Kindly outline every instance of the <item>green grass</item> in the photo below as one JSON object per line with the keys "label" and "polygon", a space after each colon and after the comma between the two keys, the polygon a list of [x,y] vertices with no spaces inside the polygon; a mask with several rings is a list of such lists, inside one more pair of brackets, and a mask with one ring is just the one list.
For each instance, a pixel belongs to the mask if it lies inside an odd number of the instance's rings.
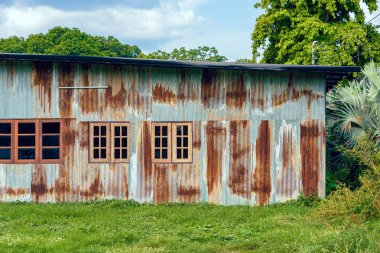
{"label": "green grass", "polygon": [[312,207],[303,207],[292,204],[277,205],[266,207],[226,207],[203,204],[185,205],[178,204],[162,205],[141,205],[133,202],[113,201],[100,201],[102,202],[53,204],[7,203],[0,204],[0,252],[145,252],[308,252],[380,252],[380,221],[375,220],[362,224],[344,223],[340,221],[325,221],[315,218]]}

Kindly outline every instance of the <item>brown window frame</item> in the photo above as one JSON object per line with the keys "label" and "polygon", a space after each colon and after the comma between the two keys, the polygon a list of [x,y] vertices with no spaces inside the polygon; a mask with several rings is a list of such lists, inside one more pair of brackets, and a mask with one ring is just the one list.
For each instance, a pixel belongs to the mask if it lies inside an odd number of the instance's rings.
{"label": "brown window frame", "polygon": [[[62,123],[60,119],[4,119],[6,120],[1,119],[0,123],[11,123],[11,160],[1,159],[0,164],[62,164]],[[42,159],[42,149],[44,148],[42,145],[42,124],[47,122],[50,123],[60,123],[60,129],[58,134],[55,133],[54,136],[59,135],[59,146],[49,147],[59,149],[59,159]],[[35,149],[35,159],[19,159],[18,150],[24,148]],[[19,134],[19,127],[18,127],[20,123],[35,123],[35,129],[34,133],[25,133]],[[35,136],[35,142],[34,146],[19,146],[19,136]]]}
{"label": "brown window frame", "polygon": [[[62,149],[63,143],[62,132],[63,134],[62,124],[61,120],[53,119],[41,119],[39,124],[40,128],[40,134],[39,141],[40,139],[39,151],[41,159],[42,164],[47,164],[62,163]],[[60,125],[59,133],[43,133],[43,123],[59,123]],[[43,146],[43,136],[56,136],[58,135],[59,137],[59,146]],[[43,159],[43,149],[56,149],[58,148],[59,150],[59,159]]]}
{"label": "brown window frame", "polygon": [[[89,144],[89,162],[92,163],[129,163],[130,161],[131,148],[130,141],[130,122],[89,122],[89,129],[90,127],[89,136],[90,141]],[[122,126],[120,127],[127,126],[127,147],[124,149],[127,149],[127,159],[118,159],[114,158],[115,149],[123,149],[123,147],[115,147],[114,143],[115,135],[114,126]],[[94,158],[94,148],[102,149],[102,146],[94,147],[94,126],[100,126],[98,127],[106,126],[106,147],[105,145],[106,151],[106,158]],[[101,132],[98,134],[99,138],[102,138]],[[101,145],[101,139],[99,141],[99,145]]]}
{"label": "brown window frame", "polygon": [[[152,122],[151,125],[151,143],[152,163],[165,163],[178,164],[193,163],[193,139],[192,135],[193,131],[193,122]],[[155,141],[156,137],[155,128],[157,126],[168,126],[168,158],[166,159],[159,158],[155,158],[155,149],[159,149],[162,150],[162,147],[155,147]],[[188,140],[188,159],[179,158],[181,159],[176,158],[177,146],[176,142],[177,138],[176,127],[181,126],[188,126],[188,131],[189,131],[187,136]],[[160,143],[162,143],[161,141],[160,139]]]}
{"label": "brown window frame", "polygon": [[[130,145],[130,123],[125,122],[121,123],[122,122],[112,122],[111,125],[111,162],[116,163],[129,163],[130,161],[130,150],[131,146]],[[119,136],[115,136],[115,127],[121,127]],[[116,137],[120,139],[120,147],[116,147],[115,145],[115,141]],[[121,158],[115,158],[115,153],[116,149],[120,150],[120,156]],[[122,151],[126,149],[127,151],[127,158],[122,158],[122,152]],[[127,136],[123,135],[122,130],[123,127],[127,127]],[[127,146],[123,148],[123,139],[126,138],[127,140]]]}
{"label": "brown window frame", "polygon": [[[152,161],[155,163],[171,163],[171,123],[165,122],[154,122],[150,125],[152,126],[152,139],[151,141],[152,145],[151,144]],[[160,150],[160,154],[162,155],[162,153],[163,147],[161,146],[162,140],[162,139],[166,137],[167,137],[167,158],[155,158],[155,151],[156,149]],[[156,136],[155,129],[156,127],[160,127],[160,132],[162,132],[162,127],[167,127],[167,136]],[[155,141],[156,137],[160,139],[160,146],[158,147],[155,146]]]}
{"label": "brown window frame", "polygon": [[1,134],[0,132],[0,136],[10,136],[11,138],[11,143],[10,147],[0,147],[0,149],[10,149],[10,159],[0,159],[0,164],[10,164],[14,163],[14,149],[13,151],[14,143],[15,143],[14,140],[15,139],[14,134],[14,121],[12,120],[0,120],[0,123],[7,123],[11,124],[11,130],[10,134]]}
{"label": "brown window frame", "polygon": [[[193,128],[193,124],[189,122],[175,122],[177,123],[172,123],[172,135],[173,143],[172,147],[173,151],[173,157],[172,159],[173,163],[192,163],[193,155],[193,145],[192,147],[193,139],[192,133]],[[177,126],[187,126],[188,128],[188,134],[186,135],[182,133],[182,135],[178,136],[176,131],[177,127]],[[177,149],[181,149],[182,151],[182,156],[183,154],[183,150],[187,149],[188,151],[188,158],[177,158]],[[181,138],[181,143],[186,138],[188,139],[188,143],[187,147],[183,147],[183,142],[181,147],[177,147],[177,138]]]}

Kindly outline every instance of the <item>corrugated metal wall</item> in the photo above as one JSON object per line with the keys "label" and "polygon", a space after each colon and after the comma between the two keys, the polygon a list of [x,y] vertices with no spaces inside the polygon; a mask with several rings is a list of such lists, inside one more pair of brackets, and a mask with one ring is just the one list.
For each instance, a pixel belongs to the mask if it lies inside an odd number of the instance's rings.
{"label": "corrugated metal wall", "polygon": [[[243,204],[264,204],[285,201],[297,197],[299,193],[325,195],[325,82],[323,74],[300,72],[261,72],[233,70],[158,68],[118,65],[107,65],[14,61],[0,61],[0,119],[65,118],[63,122],[63,164],[59,165],[12,165],[0,164],[0,201],[20,200],[42,202],[75,201],[102,198],[132,199],[142,202],[193,202],[204,201],[226,205]],[[127,164],[93,164],[88,161],[88,121],[131,121],[131,161]],[[193,164],[156,164],[151,161],[151,121],[193,121]],[[110,86],[105,90],[61,90],[59,86]]]}

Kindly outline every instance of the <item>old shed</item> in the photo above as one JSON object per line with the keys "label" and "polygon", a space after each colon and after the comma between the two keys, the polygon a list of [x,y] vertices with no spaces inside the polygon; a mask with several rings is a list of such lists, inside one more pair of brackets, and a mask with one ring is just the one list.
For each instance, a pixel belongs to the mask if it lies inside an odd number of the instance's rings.
{"label": "old shed", "polygon": [[356,67],[302,66],[169,61],[157,60],[44,55],[0,54],[0,201],[23,201],[46,202],[77,201],[95,199],[131,199],[141,202],[210,202],[224,205],[247,204],[253,205],[280,202],[295,198],[302,192],[306,195],[314,194],[323,197],[325,193],[325,96],[326,88],[345,76],[360,70]]}

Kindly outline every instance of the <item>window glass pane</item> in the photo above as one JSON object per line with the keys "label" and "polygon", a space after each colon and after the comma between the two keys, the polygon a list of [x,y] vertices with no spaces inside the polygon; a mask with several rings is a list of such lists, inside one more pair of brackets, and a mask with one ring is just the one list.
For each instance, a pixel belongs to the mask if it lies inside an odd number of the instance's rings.
{"label": "window glass pane", "polygon": [[183,127],[183,135],[188,135],[188,126],[186,125],[184,126]]}
{"label": "window glass pane", "polygon": [[11,136],[0,136],[0,147],[10,147],[11,145]]}
{"label": "window glass pane", "polygon": [[123,136],[127,136],[128,135],[127,131],[127,127],[125,126],[123,127],[122,128],[122,134]]}
{"label": "window glass pane", "polygon": [[115,147],[120,147],[120,138],[115,138],[114,142],[116,143],[114,143]]}
{"label": "window glass pane", "polygon": [[101,158],[106,158],[106,149],[101,149]]}
{"label": "window glass pane", "polygon": [[18,136],[18,146],[25,146],[29,147],[30,146],[35,146],[35,136]]}
{"label": "window glass pane", "polygon": [[99,136],[99,126],[94,126],[94,136]]}
{"label": "window glass pane", "polygon": [[184,137],[183,140],[183,147],[188,147],[188,137]]}
{"label": "window glass pane", "polygon": [[104,136],[102,139],[101,137],[101,147],[106,147],[107,145],[107,140]]}
{"label": "window glass pane", "polygon": [[11,149],[0,149],[0,159],[6,160],[10,160],[11,158]]}
{"label": "window glass pane", "polygon": [[97,138],[94,138],[94,147],[99,147],[99,138],[95,137]]}
{"label": "window glass pane", "polygon": [[162,126],[162,136],[167,136],[168,128],[167,126]]}
{"label": "window glass pane", "polygon": [[167,149],[162,149],[162,157],[163,159],[167,159],[168,158],[168,154]]}
{"label": "window glass pane", "polygon": [[182,147],[182,138],[181,137],[177,137],[177,147]]}
{"label": "window glass pane", "polygon": [[182,126],[177,126],[176,132],[177,130],[177,135],[182,135]]}
{"label": "window glass pane", "polygon": [[42,136],[42,145],[45,146],[59,146],[60,142],[59,138],[61,137],[57,136]]}
{"label": "window glass pane", "polygon": [[115,130],[114,128],[115,132],[115,136],[120,136],[120,127],[119,126],[115,126]]}
{"label": "window glass pane", "polygon": [[11,134],[11,123],[0,123],[0,134]]}
{"label": "window glass pane", "polygon": [[106,126],[101,126],[101,134],[102,136],[106,136]]}
{"label": "window glass pane", "polygon": [[127,149],[123,149],[122,152],[122,157],[123,159],[127,159],[128,158],[127,153]]}
{"label": "window glass pane", "polygon": [[32,148],[27,149],[29,148],[23,149],[25,148],[22,148],[18,149],[18,159],[21,160],[31,159],[35,159],[35,150],[34,148],[30,149]]}
{"label": "window glass pane", "polygon": [[188,149],[183,149],[183,158],[186,159],[188,158]]}
{"label": "window glass pane", "polygon": [[160,138],[155,138],[155,147],[160,147]]}
{"label": "window glass pane", "polygon": [[94,149],[93,152],[93,156],[96,160],[97,159],[99,158],[99,149]]}
{"label": "window glass pane", "polygon": [[155,126],[155,134],[156,136],[160,136],[160,126]]}
{"label": "window glass pane", "polygon": [[155,149],[155,158],[158,159],[160,158],[160,149]]}
{"label": "window glass pane", "polygon": [[122,147],[127,147],[128,146],[127,142],[127,138],[122,138]]}
{"label": "window glass pane", "polygon": [[115,158],[114,156],[115,159],[120,159],[120,150],[118,149],[116,149],[114,154]]}
{"label": "window glass pane", "polygon": [[19,123],[18,126],[18,133],[21,134],[28,134],[35,133],[35,123]]}
{"label": "window glass pane", "polygon": [[177,159],[180,159],[181,157],[181,149],[177,149]]}
{"label": "window glass pane", "polygon": [[43,134],[56,133],[60,133],[60,123],[58,122],[51,122],[47,123],[42,123],[42,132]]}
{"label": "window glass pane", "polygon": [[42,159],[59,159],[59,148],[55,148],[53,149],[42,149]]}
{"label": "window glass pane", "polygon": [[165,138],[162,138],[162,147],[168,147],[168,145],[167,140],[169,139]]}

